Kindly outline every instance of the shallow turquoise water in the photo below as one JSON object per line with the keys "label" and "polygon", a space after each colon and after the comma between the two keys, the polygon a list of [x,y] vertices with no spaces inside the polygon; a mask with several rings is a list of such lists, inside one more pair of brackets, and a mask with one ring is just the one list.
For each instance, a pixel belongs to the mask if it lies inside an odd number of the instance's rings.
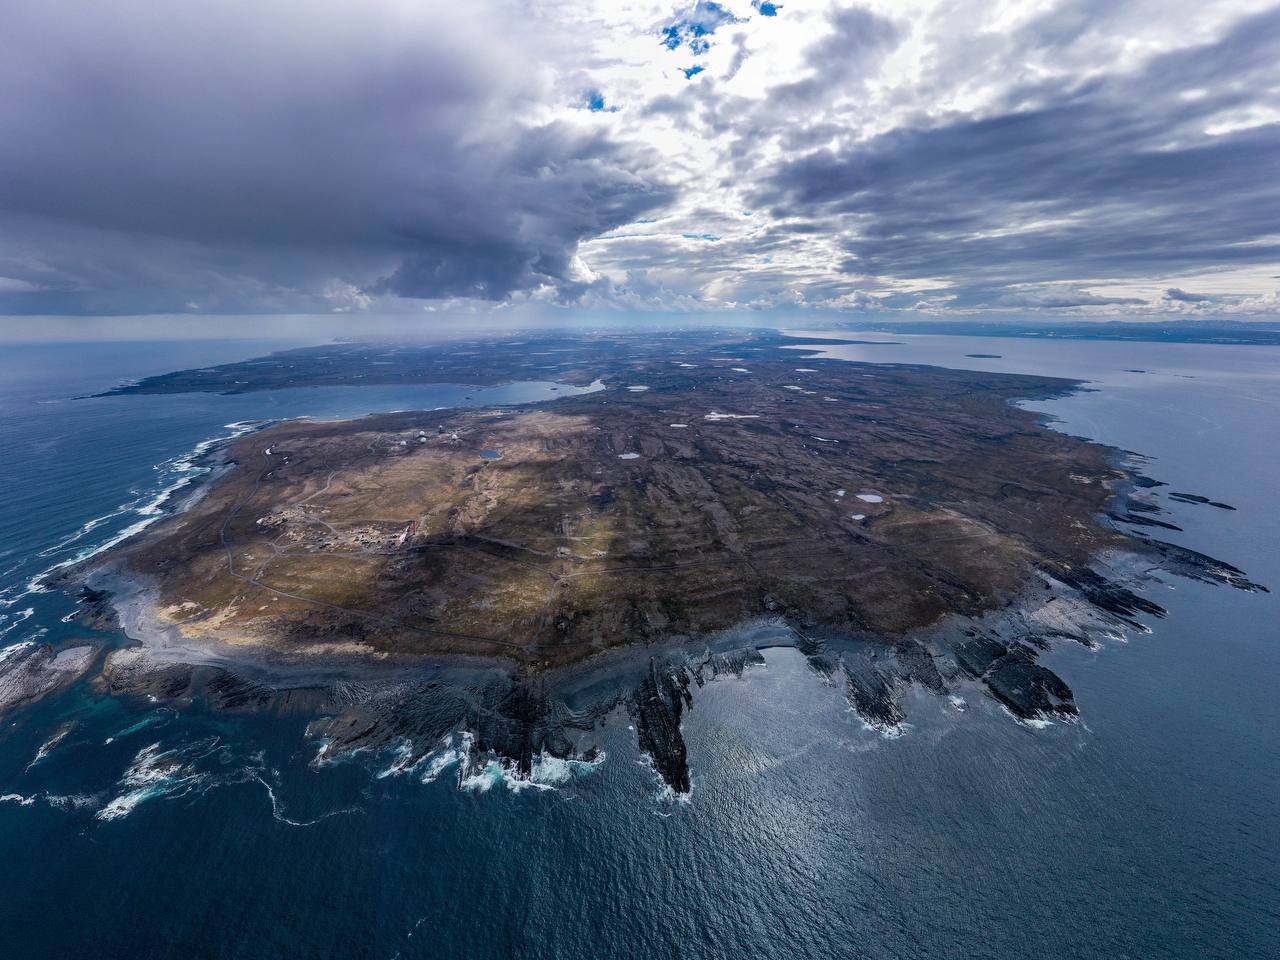
{"label": "shallow turquoise water", "polygon": [[[1099,650],[1063,647],[1047,659],[1074,687],[1084,722],[1037,730],[1016,724],[974,692],[965,711],[923,694],[907,706],[912,726],[892,741],[864,727],[791,649],[767,649],[766,666],[701,689],[684,726],[695,784],[688,803],[663,799],[621,713],[604,730],[605,762],[552,777],[554,788],[513,790],[497,776],[461,788],[450,769],[424,784],[422,770],[388,776],[394,757],[366,757],[316,770],[303,716],[219,716],[99,698],[83,686],[8,718],[0,732],[0,954],[5,957],[981,957],[1266,957],[1280,953],[1280,747],[1278,598],[1170,580],[1155,597],[1171,611],[1151,635]],[[257,355],[259,343],[4,347],[0,368],[0,644],[84,635],[61,620],[73,603],[59,594],[25,592],[33,577],[137,524],[160,493],[192,471],[183,462],[197,443],[228,434],[228,424],[303,413],[318,416],[535,398],[546,386],[320,389],[225,397],[201,395],[67,400],[130,377]],[[880,358],[1094,377],[1098,391],[1038,406],[1064,419],[1063,428],[1151,455],[1150,475],[1240,507],[1236,514],[1167,502],[1187,544],[1241,566],[1255,579],[1279,588],[1280,353],[1270,348],[937,339],[900,345]],[[36,762],[42,744],[71,719],[72,731]],[[1004,353],[1002,361],[961,360],[974,352]]]}

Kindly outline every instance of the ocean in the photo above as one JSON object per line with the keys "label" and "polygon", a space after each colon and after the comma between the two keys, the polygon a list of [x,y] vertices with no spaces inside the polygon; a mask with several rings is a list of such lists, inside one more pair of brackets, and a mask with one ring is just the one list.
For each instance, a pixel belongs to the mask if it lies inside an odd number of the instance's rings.
{"label": "ocean", "polygon": [[[0,958],[725,958],[1275,957],[1280,954],[1280,487],[1280,347],[882,335],[880,344],[830,347],[831,357],[1067,376],[1090,381],[1087,392],[1035,405],[1065,430],[1145,455],[1149,476],[1239,508],[1231,512],[1159,498],[1183,531],[1167,537],[1238,566],[1276,592],[1255,595],[1163,576],[1151,596],[1170,611],[1149,633],[1094,649],[1061,645],[1041,659],[1074,687],[1080,722],[1023,726],[974,690],[964,708],[924,693],[908,704],[909,725],[893,739],[865,726],[793,648],[766,648],[765,665],[700,689],[683,725],[694,785],[688,800],[673,801],[638,754],[625,712],[609,719],[600,763],[547,765],[534,784],[513,783],[495,768],[461,782],[445,751],[432,766],[401,770],[393,753],[319,765],[301,713],[219,714],[103,697],[88,681],[4,718],[0,738]],[[157,518],[165,494],[198,474],[193,452],[262,420],[529,400],[552,396],[550,385],[316,388],[232,396],[192,395],[74,399],[130,378],[255,356],[280,345],[257,341],[0,346],[0,647],[85,637],[70,596],[38,590],[41,575]]]}

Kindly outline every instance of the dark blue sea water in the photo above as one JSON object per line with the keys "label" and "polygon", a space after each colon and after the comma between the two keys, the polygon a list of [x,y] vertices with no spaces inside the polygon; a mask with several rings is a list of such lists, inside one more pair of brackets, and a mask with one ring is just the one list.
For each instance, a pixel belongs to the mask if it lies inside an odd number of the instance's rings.
{"label": "dark blue sea water", "polygon": [[[1094,651],[1064,646],[1046,658],[1074,687],[1083,722],[1036,729],[1018,724],[975,693],[964,711],[923,693],[908,705],[910,727],[894,740],[866,728],[790,648],[767,649],[765,667],[702,688],[684,724],[694,781],[688,803],[662,797],[621,712],[603,731],[604,762],[549,774],[542,785],[515,789],[498,775],[459,785],[456,775],[391,774],[393,757],[365,757],[317,769],[302,716],[185,713],[103,697],[84,684],[2,721],[0,752],[0,958],[805,957],[1272,957],[1280,954],[1280,592],[1259,596],[1171,579],[1155,598],[1171,612],[1150,634]],[[224,397],[203,395],[70,400],[126,378],[259,355],[262,343],[0,346],[0,645],[83,636],[85,628],[61,622],[73,600],[28,589],[33,578],[153,516],[158,496],[192,471],[190,451],[250,420],[537,398],[547,386],[319,389]],[[1235,513],[1167,502],[1183,543],[1243,567],[1252,578],[1280,589],[1280,348],[923,338],[862,349],[864,357],[1092,378],[1096,391],[1041,405],[1069,430],[1150,455],[1152,476],[1240,507]],[[42,745],[72,720],[70,732],[37,761]]]}

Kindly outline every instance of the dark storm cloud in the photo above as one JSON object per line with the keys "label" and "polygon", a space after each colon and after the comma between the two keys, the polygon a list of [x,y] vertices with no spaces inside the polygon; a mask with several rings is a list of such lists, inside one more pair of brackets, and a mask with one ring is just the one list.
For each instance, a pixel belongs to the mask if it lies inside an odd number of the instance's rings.
{"label": "dark storm cloud", "polygon": [[[514,292],[548,284],[570,297],[576,285],[571,262],[579,241],[632,221],[670,195],[629,171],[617,148],[603,137],[572,136],[552,125],[529,132],[518,140],[491,179],[480,179],[471,193],[463,194],[465,219],[474,222],[471,230],[443,234],[431,218],[424,225],[408,221],[397,229],[411,251],[391,275],[373,287],[373,291],[411,297],[466,296],[492,300],[502,299]],[[491,164],[494,145],[485,145],[485,155],[467,159],[472,171]]]}
{"label": "dark storm cloud", "polygon": [[647,154],[551,120],[532,120],[547,92],[529,31],[514,45],[476,8],[454,16],[437,6],[428,14],[324,2],[182,4],[129,0],[108,4],[19,2],[6,9],[0,41],[0,313],[324,309],[380,293],[417,297],[469,296],[493,300],[540,287],[563,293],[579,283],[573,263],[579,241],[631,219],[669,198]]}
{"label": "dark storm cloud", "polygon": [[[1280,48],[1280,10],[1245,21],[1216,42],[1157,57],[1135,74],[1096,80],[1022,85],[1006,94],[1002,105],[980,117],[946,116],[942,121],[905,127],[842,148],[814,150],[781,163],[754,196],[778,218],[822,219],[844,234],[848,272],[899,278],[948,278],[960,304],[990,302],[1008,285],[1114,276],[1159,275],[1187,269],[1272,261],[1280,257],[1280,177],[1276,176],[1280,126],[1273,123],[1209,135],[1205,131],[1235,110],[1249,107],[1274,79],[1276,50]],[[1072,19],[1057,24],[1054,43],[1080,26]]]}

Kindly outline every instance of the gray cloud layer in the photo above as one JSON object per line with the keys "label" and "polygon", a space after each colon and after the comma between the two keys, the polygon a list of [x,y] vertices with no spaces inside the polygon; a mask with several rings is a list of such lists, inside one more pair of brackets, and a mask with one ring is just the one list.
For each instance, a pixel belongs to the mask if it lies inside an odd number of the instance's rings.
{"label": "gray cloud layer", "polygon": [[0,275],[26,281],[33,289],[0,291],[0,309],[63,312],[199,309],[316,309],[382,292],[405,296],[500,299],[519,289],[573,287],[576,243],[636,217],[669,198],[647,152],[551,120],[532,120],[549,90],[535,56],[475,10],[451,17],[439,8],[426,17],[375,14],[358,4],[275,3],[171,4],[125,0],[108,4],[19,4],[0,32]]}
{"label": "gray cloud layer", "polygon": [[[0,28],[0,313],[305,312],[416,307],[418,300],[522,301],[665,310],[802,305],[873,311],[916,308],[1022,311],[1218,310],[1242,299],[1196,292],[1205,274],[1280,265],[1280,9],[1256,12],[1198,4],[1065,0],[997,31],[978,24],[989,5],[963,0],[922,16],[844,2],[820,13],[786,3],[766,19],[749,2],[661,3],[629,25],[607,3],[562,13],[513,0],[485,0],[458,12],[439,4],[224,0],[202,5],[143,0],[14,0]],[[1157,8],[1172,26],[1150,27]]]}
{"label": "gray cloud layer", "polygon": [[[1280,11],[1249,19],[1219,41],[1156,58],[1136,75],[1067,85],[1021,86],[1008,91],[999,111],[899,129],[840,150],[821,149],[786,161],[755,195],[778,217],[819,216],[845,233],[846,271],[881,276],[955,278],[969,302],[980,302],[1011,284],[1159,273],[1239,262],[1270,262],[1280,258],[1280,176],[1280,125],[1272,124],[1208,138],[1199,132],[1209,118],[1251,103],[1257,89],[1274,70],[1280,43]],[[1211,89],[1203,96],[1189,100],[1180,94],[1203,84]]]}

